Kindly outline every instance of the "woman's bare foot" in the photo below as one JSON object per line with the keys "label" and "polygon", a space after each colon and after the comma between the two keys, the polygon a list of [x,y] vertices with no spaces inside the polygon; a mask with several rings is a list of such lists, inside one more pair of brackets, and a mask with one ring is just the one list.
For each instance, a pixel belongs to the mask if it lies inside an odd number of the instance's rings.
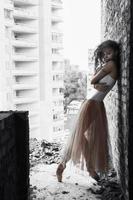
{"label": "woman's bare foot", "polygon": [[89,171],[90,176],[97,181],[101,180],[100,179],[99,175],[94,171]]}
{"label": "woman's bare foot", "polygon": [[57,168],[56,173],[56,177],[57,175],[58,182],[62,182],[62,174],[64,170],[66,167],[66,165],[61,163],[60,163]]}

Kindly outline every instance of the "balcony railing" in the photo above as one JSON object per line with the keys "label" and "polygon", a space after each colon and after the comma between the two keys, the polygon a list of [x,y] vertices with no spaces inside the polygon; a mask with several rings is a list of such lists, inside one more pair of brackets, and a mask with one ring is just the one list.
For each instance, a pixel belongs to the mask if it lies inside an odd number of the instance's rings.
{"label": "balcony railing", "polygon": [[56,82],[58,81],[54,81],[52,85],[54,86],[52,87],[56,87],[59,88],[64,86],[63,80],[62,82],[60,81]]}
{"label": "balcony railing", "polygon": [[13,55],[13,57],[12,57],[14,61],[38,61],[38,57],[33,56],[29,56],[17,53],[18,54]]}
{"label": "balcony railing", "polygon": [[30,112],[29,113],[29,117],[31,118],[35,116],[38,116],[39,114],[39,112],[37,111],[32,112],[34,111]]}
{"label": "balcony railing", "polygon": [[13,10],[13,0],[5,0],[4,3],[4,8],[8,9],[9,10]]}
{"label": "balcony railing", "polygon": [[38,129],[40,126],[39,124],[30,124],[30,130]]}
{"label": "balcony railing", "polygon": [[32,5],[38,5],[38,0],[14,0],[14,5],[17,6],[22,6],[29,5],[27,6]]}
{"label": "balcony railing", "polygon": [[51,5],[52,5],[52,9],[55,9],[53,10],[58,9],[62,9],[63,8],[62,3],[63,5],[63,2],[59,0],[52,0]]}
{"label": "balcony railing", "polygon": [[52,54],[52,61],[56,61],[60,62],[63,61],[63,57],[60,55],[56,54]]}
{"label": "balcony railing", "polygon": [[52,42],[52,48],[57,49],[63,49],[63,43],[61,42]]}
{"label": "balcony railing", "polygon": [[59,28],[52,27],[52,33],[55,34],[53,33],[58,34],[62,34],[63,36],[63,30],[62,30]]}
{"label": "balcony railing", "polygon": [[16,105],[21,104],[25,104],[34,102],[38,102],[38,99],[32,98],[28,98],[18,97],[20,98],[16,98],[15,97],[14,102]]}
{"label": "balcony railing", "polygon": [[12,45],[16,47],[22,47],[33,48],[37,47],[37,43],[30,41],[19,39],[14,39],[16,40],[12,40]]}
{"label": "balcony railing", "polygon": [[63,34],[61,33],[57,33],[53,32],[52,35],[52,42],[55,43],[61,43],[59,44],[63,43]]}
{"label": "balcony railing", "polygon": [[35,14],[37,13],[34,13],[29,10],[24,9],[20,8],[15,8],[13,12],[13,15],[15,19],[36,19],[39,17]]}
{"label": "balcony railing", "polygon": [[12,31],[16,32],[17,34],[17,32],[20,33],[37,33],[38,32],[36,28],[35,27],[31,27],[27,25],[21,23],[17,23],[12,27]]}
{"label": "balcony railing", "polygon": [[64,2],[61,0],[52,0],[52,3],[56,3],[61,4]]}
{"label": "balcony railing", "polygon": [[35,76],[39,73],[38,72],[34,71],[27,71],[19,70],[15,70],[11,73],[15,76]]}
{"label": "balcony railing", "polygon": [[9,2],[9,4],[13,4],[13,0],[5,0],[4,2],[8,4]]}
{"label": "balcony railing", "polygon": [[22,84],[21,83],[13,85],[13,89],[16,90],[25,90],[34,89],[38,88],[38,86],[34,84]]}
{"label": "balcony railing", "polygon": [[62,17],[60,16],[58,16],[54,14],[52,16],[52,22],[54,22],[58,23],[63,22]]}

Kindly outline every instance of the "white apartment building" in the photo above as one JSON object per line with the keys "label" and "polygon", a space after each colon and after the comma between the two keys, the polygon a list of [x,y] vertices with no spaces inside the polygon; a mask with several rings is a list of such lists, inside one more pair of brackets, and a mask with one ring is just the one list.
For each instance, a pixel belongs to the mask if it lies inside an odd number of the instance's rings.
{"label": "white apartment building", "polygon": [[94,61],[93,55],[94,53],[94,49],[88,49],[88,67],[87,82],[87,97],[88,99],[91,94],[92,87],[93,87],[90,83],[91,80],[93,75],[94,75],[94,68],[95,70]]}
{"label": "white apartment building", "polygon": [[29,110],[30,132],[30,137],[39,137],[40,131],[40,101],[39,70],[39,37],[38,4],[38,0],[0,0],[0,20],[1,26],[0,37],[1,43],[0,66],[1,66],[0,73],[0,98],[0,110]]}
{"label": "white apartment building", "polygon": [[64,121],[63,98],[64,100],[63,91],[64,86],[63,73],[64,73],[62,52],[63,46],[63,36],[61,26],[62,22],[62,18],[61,14],[63,6],[62,0],[46,0],[44,1],[40,0],[40,11],[39,9],[40,17],[40,78],[40,85],[41,113],[41,137],[50,140],[57,140],[57,138],[60,138],[63,133],[64,129]]}
{"label": "white apartment building", "polygon": [[63,37],[61,29],[62,18],[60,14],[63,7],[61,0],[0,0],[0,21],[1,25],[0,38],[1,42],[0,65],[0,110],[29,110],[30,132],[30,137],[41,138],[51,140],[61,136],[64,129],[63,91],[63,59],[61,54],[63,46],[62,41],[62,37]]}

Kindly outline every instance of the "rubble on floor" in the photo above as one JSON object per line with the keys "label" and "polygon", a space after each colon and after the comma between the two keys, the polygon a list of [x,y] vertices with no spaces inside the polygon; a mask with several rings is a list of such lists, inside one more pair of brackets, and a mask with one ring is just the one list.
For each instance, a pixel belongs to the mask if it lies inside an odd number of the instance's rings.
{"label": "rubble on floor", "polygon": [[[98,199],[105,200],[124,200],[124,196],[121,190],[121,188],[114,170],[110,171],[107,177],[101,177],[100,181],[97,182],[89,176],[90,175],[84,176],[80,174],[76,173],[69,174],[69,170],[63,174],[67,173],[63,183],[58,183],[56,179],[56,175],[55,171],[60,157],[60,150],[62,149],[61,144],[54,143],[50,143],[45,140],[39,141],[36,139],[30,139],[30,176],[31,180],[30,187],[30,200],[44,200],[42,199],[50,200],[73,199],[90,200],[90,199],[94,200]],[[86,180],[86,176],[88,176],[88,179]],[[71,177],[75,176],[75,179]],[[89,179],[92,181],[88,182]]]}
{"label": "rubble on floor", "polygon": [[101,189],[96,191],[92,190],[91,190],[93,194],[101,194],[101,200],[125,200],[124,197],[124,195],[122,191],[119,183],[116,176],[108,175],[107,179],[103,178],[97,183],[101,186]]}
{"label": "rubble on floor", "polygon": [[42,162],[43,163],[48,164],[57,163],[59,159],[59,153],[61,149],[61,144],[57,143],[52,143],[48,142],[45,140],[38,140],[35,138],[31,138],[30,141],[30,157],[29,155],[30,163],[30,167],[32,167],[38,163]]}

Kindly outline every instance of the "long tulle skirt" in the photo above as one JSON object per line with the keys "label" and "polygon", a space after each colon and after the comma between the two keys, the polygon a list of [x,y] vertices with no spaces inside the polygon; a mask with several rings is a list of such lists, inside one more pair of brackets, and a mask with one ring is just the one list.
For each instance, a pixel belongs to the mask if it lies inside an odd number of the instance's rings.
{"label": "long tulle skirt", "polygon": [[72,161],[74,165],[79,165],[82,170],[87,169],[88,172],[90,170],[88,169],[93,169],[98,172],[107,172],[111,167],[112,169],[112,163],[111,156],[112,158],[110,141],[108,129],[108,124],[105,107],[103,101],[98,101],[90,99],[89,100],[85,100],[82,104],[80,108],[74,128],[74,129],[70,135],[66,144],[64,150],[62,154],[61,161],[65,163],[70,160]]}

